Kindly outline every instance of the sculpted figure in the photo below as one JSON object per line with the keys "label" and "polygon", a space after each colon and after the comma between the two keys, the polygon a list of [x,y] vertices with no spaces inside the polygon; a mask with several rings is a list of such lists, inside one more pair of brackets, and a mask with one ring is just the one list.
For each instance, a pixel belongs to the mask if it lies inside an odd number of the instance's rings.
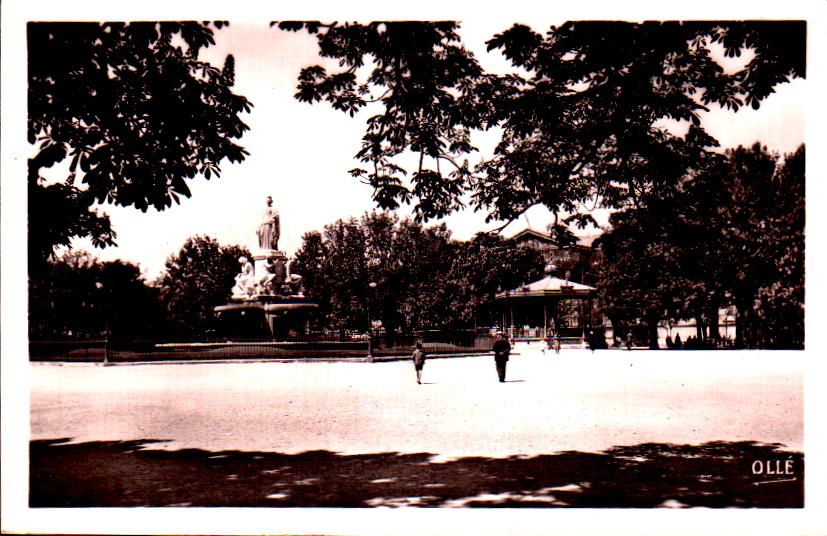
{"label": "sculpted figure", "polygon": [[267,206],[257,231],[259,246],[261,249],[274,250],[278,250],[278,241],[280,237],[280,217],[278,212],[273,206],[272,196],[268,196],[266,202]]}
{"label": "sculpted figure", "polygon": [[290,291],[292,295],[303,297],[304,295],[303,277],[298,274],[290,274],[287,280]]}
{"label": "sculpted figure", "polygon": [[254,275],[254,266],[245,256],[241,256],[238,261],[242,266],[241,272],[235,277],[235,285],[232,290],[232,296],[240,296],[249,297],[255,294],[256,287],[256,283]]}
{"label": "sculpted figure", "polygon": [[264,271],[258,282],[258,291],[262,294],[271,294],[274,290],[275,282],[277,278],[277,268],[272,257],[267,257],[265,260],[263,265]]}

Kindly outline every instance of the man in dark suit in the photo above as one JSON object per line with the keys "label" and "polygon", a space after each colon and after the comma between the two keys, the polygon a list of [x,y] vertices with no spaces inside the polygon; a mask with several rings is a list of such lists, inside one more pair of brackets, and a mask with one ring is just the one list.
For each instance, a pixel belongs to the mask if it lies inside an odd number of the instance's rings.
{"label": "man in dark suit", "polygon": [[511,346],[506,336],[503,332],[499,332],[493,346],[496,366],[499,382],[505,382],[506,370],[507,361],[508,363]]}

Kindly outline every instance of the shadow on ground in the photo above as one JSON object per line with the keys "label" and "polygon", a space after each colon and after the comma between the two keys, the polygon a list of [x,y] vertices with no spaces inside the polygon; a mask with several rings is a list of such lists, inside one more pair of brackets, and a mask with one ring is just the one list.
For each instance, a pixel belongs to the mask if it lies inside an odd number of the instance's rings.
{"label": "shadow on ground", "polygon": [[[712,442],[701,445],[681,445],[653,443],[613,448],[602,453],[568,452],[528,457],[493,458],[471,457],[435,463],[431,454],[376,453],[360,455],[341,455],[326,451],[310,451],[292,455],[263,452],[184,450],[153,450],[162,440],[114,441],[69,444],[67,439],[33,441],[30,445],[30,506],[35,507],[216,506],[251,507],[359,507],[392,506],[451,507],[746,507],[787,508],[803,506],[803,454],[778,451],[780,445],[749,442]],[[759,467],[764,474],[753,474]]]}

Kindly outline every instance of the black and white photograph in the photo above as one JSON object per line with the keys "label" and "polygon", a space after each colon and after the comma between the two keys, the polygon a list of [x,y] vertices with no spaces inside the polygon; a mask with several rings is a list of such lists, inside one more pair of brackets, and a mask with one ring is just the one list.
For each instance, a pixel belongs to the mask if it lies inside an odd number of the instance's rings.
{"label": "black and white photograph", "polygon": [[668,9],[653,3],[569,5],[447,6],[412,11],[323,4],[313,8],[237,5],[116,6],[11,1],[2,4],[2,528],[5,534],[825,534],[826,524],[822,249],[826,3],[797,1],[763,10],[743,2]]}

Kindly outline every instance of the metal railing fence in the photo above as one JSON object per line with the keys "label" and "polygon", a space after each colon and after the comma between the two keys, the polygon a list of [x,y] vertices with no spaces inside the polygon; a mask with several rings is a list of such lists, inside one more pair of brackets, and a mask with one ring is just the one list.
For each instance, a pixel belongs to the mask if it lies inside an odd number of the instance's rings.
{"label": "metal railing fence", "polygon": [[485,353],[491,350],[494,341],[490,335],[471,332],[423,332],[403,335],[374,334],[369,341],[367,336],[344,337],[338,334],[280,341],[268,340],[238,340],[228,341],[206,340],[180,340],[120,339],[116,338],[29,340],[29,357],[31,361],[99,362],[127,362],[275,359],[318,359],[365,358],[370,354],[374,357],[404,357],[410,355],[415,344],[422,343],[427,354],[452,354]]}

